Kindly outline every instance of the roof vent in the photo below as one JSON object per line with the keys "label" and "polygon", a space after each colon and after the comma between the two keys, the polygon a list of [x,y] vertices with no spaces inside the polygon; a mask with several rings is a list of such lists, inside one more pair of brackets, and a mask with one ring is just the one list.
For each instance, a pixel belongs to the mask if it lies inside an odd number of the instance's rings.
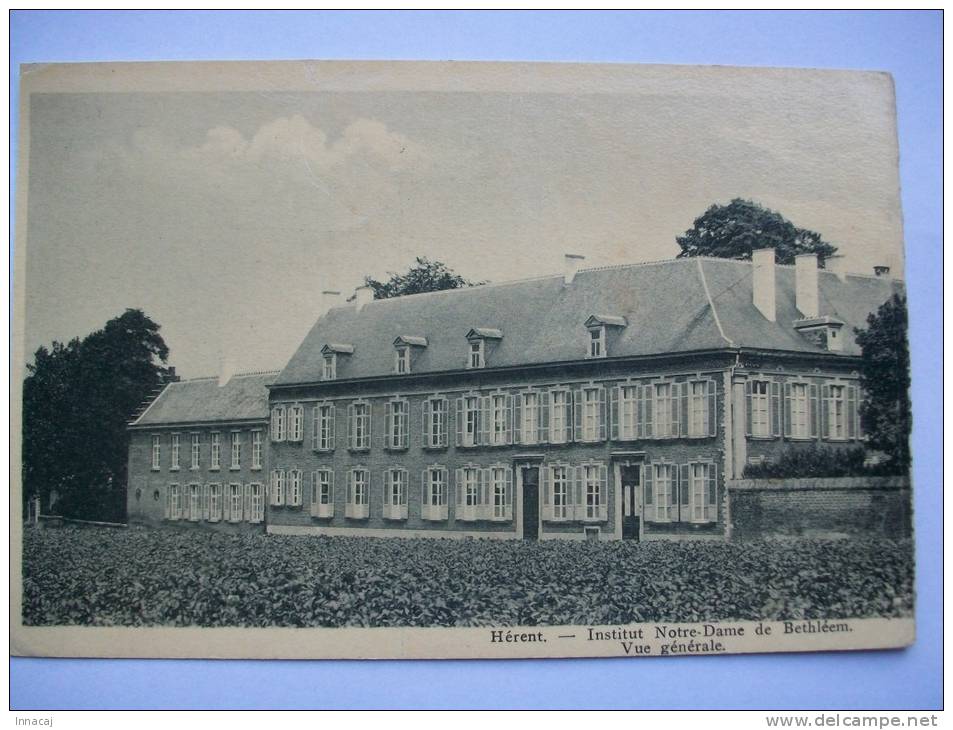
{"label": "roof vent", "polygon": [[571,284],[586,257],[582,255],[568,253],[564,255],[564,282],[566,285]]}
{"label": "roof vent", "polygon": [[885,265],[877,265],[873,267],[874,273],[878,278],[883,277],[888,277],[890,273],[890,267]]}

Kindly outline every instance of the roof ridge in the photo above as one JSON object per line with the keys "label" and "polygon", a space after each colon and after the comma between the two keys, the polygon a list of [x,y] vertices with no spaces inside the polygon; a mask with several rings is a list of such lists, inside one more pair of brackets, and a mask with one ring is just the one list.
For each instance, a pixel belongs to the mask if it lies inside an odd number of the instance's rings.
{"label": "roof ridge", "polygon": [[[230,379],[241,377],[247,377],[274,374],[279,374],[282,369],[270,369],[266,370],[250,371],[233,374]],[[209,376],[199,376],[188,378],[182,378],[178,380],[169,382],[169,384],[217,380],[219,375],[211,375]]]}

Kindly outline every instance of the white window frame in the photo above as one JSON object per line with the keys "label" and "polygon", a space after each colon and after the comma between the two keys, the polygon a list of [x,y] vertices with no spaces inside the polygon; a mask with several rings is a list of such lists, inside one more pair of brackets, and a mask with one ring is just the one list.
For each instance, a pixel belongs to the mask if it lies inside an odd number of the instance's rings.
{"label": "white window frame", "polygon": [[196,470],[200,469],[201,459],[201,434],[198,432],[192,432],[190,435],[190,470]]}
{"label": "white window frame", "polygon": [[[558,444],[569,443],[572,439],[573,414],[572,409],[572,392],[567,388],[553,388],[548,393],[550,404],[549,443]],[[561,397],[565,401],[557,405],[557,396]]]}
{"label": "white window frame", "polygon": [[578,435],[578,440],[584,442],[597,442],[603,440],[602,435],[604,431],[604,392],[601,387],[591,387],[584,387],[579,391],[582,399],[581,428],[582,433]]}
{"label": "white window frame", "polygon": [[469,342],[467,365],[469,369],[480,369],[485,368],[485,340],[482,338],[471,340]]}
{"label": "white window frame", "polygon": [[674,396],[674,384],[669,382],[652,383],[653,413],[653,432],[654,438],[659,439],[671,438],[673,434],[672,415],[672,400]]}
{"label": "white window frame", "polygon": [[462,521],[475,521],[481,519],[483,514],[481,494],[482,469],[476,464],[467,464],[459,469],[461,480],[457,487],[462,497],[458,500],[459,514],[455,514],[455,519]]}
{"label": "white window frame", "polygon": [[217,522],[221,520],[222,511],[223,493],[222,484],[217,482],[208,484],[209,513],[208,518],[208,522]]}
{"label": "white window frame", "polygon": [[303,407],[299,404],[295,404],[288,407],[287,414],[287,441],[292,442],[301,442],[303,438],[303,432],[304,416]]}
{"label": "white window frame", "polygon": [[241,431],[235,430],[230,432],[230,470],[235,471],[241,469]]}
{"label": "white window frame", "polygon": [[589,337],[590,335],[588,354],[588,358],[592,359],[607,358],[606,335],[606,329],[604,325],[589,328]]}
{"label": "white window frame", "polygon": [[[557,463],[549,466],[550,495],[552,511],[552,520],[559,522],[573,520],[573,504],[574,472],[573,467],[565,463]],[[557,470],[561,474],[557,480]],[[560,487],[557,491],[557,481]]]}
{"label": "white window frame", "polygon": [[314,409],[314,428],[317,428],[315,443],[316,451],[329,452],[334,450],[334,435],[333,428],[336,415],[335,410],[335,404],[330,401],[318,403]]}
{"label": "white window frame", "polygon": [[490,501],[488,508],[490,519],[494,521],[508,521],[512,519],[512,467],[500,463],[496,463],[487,468],[488,497]]}
{"label": "white window frame", "polygon": [[271,497],[270,502],[272,506],[282,506],[285,502],[285,469],[276,468],[271,471]]}
{"label": "white window frame", "polygon": [[177,483],[170,483],[168,487],[169,493],[169,520],[179,520],[181,513],[181,494],[180,485]]}
{"label": "white window frame", "polygon": [[435,464],[425,469],[422,481],[424,492],[422,502],[421,519],[431,521],[444,521],[448,519],[448,496],[449,488],[447,467]]}
{"label": "white window frame", "polygon": [[288,470],[287,474],[288,488],[288,495],[287,504],[293,506],[300,506],[302,503],[302,471],[296,467]]}
{"label": "white window frame", "polygon": [[447,446],[448,430],[447,420],[449,407],[447,398],[439,396],[427,397],[423,402],[424,436],[424,448],[443,448]]}
{"label": "white window frame", "polygon": [[[367,401],[356,401],[349,405],[348,420],[348,449],[354,451],[364,451],[370,448],[371,435],[370,431],[371,423],[371,404]],[[363,412],[358,414],[359,407]]]}
{"label": "white window frame", "polygon": [[311,515],[320,518],[328,518],[333,517],[334,509],[334,474],[331,468],[322,468],[314,471],[314,481],[312,486]]}
{"label": "white window frame", "polygon": [[345,510],[345,517],[352,519],[368,519],[369,513],[370,471],[362,465],[351,469],[348,473],[350,500],[346,501]]}
{"label": "white window frame", "polygon": [[848,441],[847,414],[847,386],[842,383],[829,383],[828,388],[829,395],[828,404],[828,432],[826,436],[828,440],[839,441]]}
{"label": "white window frame", "polygon": [[480,422],[481,400],[479,396],[474,394],[462,395],[462,413],[463,421],[461,433],[461,441],[460,446],[469,448],[480,445]]}
{"label": "white window frame", "polygon": [[576,505],[576,519],[589,522],[604,522],[607,518],[608,485],[607,480],[607,468],[604,463],[590,461],[582,463],[579,467],[578,477],[580,481],[579,487],[581,504]]}
{"label": "white window frame", "polygon": [[707,523],[716,521],[717,504],[710,504],[708,500],[708,492],[709,480],[716,477],[713,473],[716,464],[709,462],[690,462],[688,466],[689,512],[689,520],[693,523]]}
{"label": "white window frame", "polygon": [[200,484],[191,482],[188,486],[188,521],[196,522],[201,520],[202,512],[202,489]]}
{"label": "white window frame", "polygon": [[790,422],[791,432],[785,436],[795,439],[811,439],[810,406],[810,384],[802,381],[790,381],[789,386],[790,399],[784,405],[790,409]]}
{"label": "white window frame", "polygon": [[688,393],[688,416],[687,433],[689,437],[696,438],[709,436],[709,398],[708,394],[709,380],[692,380],[687,383]]}
{"label": "white window frame", "polygon": [[[539,432],[543,393],[536,391],[527,391],[517,395],[520,399],[520,444],[531,445],[539,443]],[[529,399],[533,401],[530,406]]]}
{"label": "white window frame", "polygon": [[243,517],[243,488],[241,483],[228,483],[228,491],[227,498],[229,502],[229,522],[240,522]]}
{"label": "white window frame", "polygon": [[161,435],[157,434],[153,434],[151,438],[151,471],[159,471],[161,468]]}
{"label": "white window frame", "polygon": [[507,421],[511,419],[512,400],[510,394],[500,393],[494,393],[489,396],[488,420],[489,420],[487,432],[490,446],[502,446],[510,444],[512,424],[507,425]]}
{"label": "white window frame", "polygon": [[220,469],[221,465],[221,432],[212,432],[210,435],[210,470],[216,471]]}
{"label": "white window frame", "polygon": [[251,469],[256,470],[262,469],[262,433],[261,429],[256,429],[251,431]]}
{"label": "white window frame", "polygon": [[249,500],[250,514],[245,517],[251,523],[259,523],[263,521],[264,517],[264,485],[259,482],[252,482],[247,485],[249,493]]}
{"label": "white window frame", "polygon": [[388,401],[389,409],[389,417],[385,426],[385,448],[389,450],[406,450],[409,446],[409,425],[410,419],[409,415],[410,409],[409,402],[402,398],[393,398]]}
{"label": "white window frame", "polygon": [[274,442],[283,442],[286,438],[286,410],[284,405],[277,405],[272,408],[271,419],[271,440]]}
{"label": "white window frame", "polygon": [[170,471],[178,471],[180,468],[180,433],[171,433],[170,460]]}
{"label": "white window frame", "polygon": [[[678,469],[677,465],[667,462],[652,463],[653,477],[652,483],[653,491],[654,522],[671,522],[672,496],[678,485]],[[663,472],[668,476],[664,479],[660,478]],[[662,489],[663,485],[667,488]]]}
{"label": "white window frame", "polygon": [[632,383],[627,383],[619,386],[618,400],[619,420],[618,436],[620,440],[638,440],[638,410],[641,393],[641,385]]}
{"label": "white window frame", "polygon": [[323,355],[322,376],[322,380],[327,381],[336,380],[336,361],[337,357],[336,353],[331,353]]}
{"label": "white window frame", "polygon": [[[751,384],[751,414],[750,433],[752,437],[761,438],[768,438],[772,436],[771,409],[771,381],[764,379],[752,379]],[[763,388],[763,392],[757,392]]]}
{"label": "white window frame", "polygon": [[409,486],[408,471],[400,467],[392,467],[385,470],[384,474],[383,505],[383,518],[390,520],[406,520],[408,512],[408,492]]}
{"label": "white window frame", "polygon": [[403,345],[396,348],[395,355],[395,373],[400,374],[409,374],[411,371],[411,351],[410,346]]}

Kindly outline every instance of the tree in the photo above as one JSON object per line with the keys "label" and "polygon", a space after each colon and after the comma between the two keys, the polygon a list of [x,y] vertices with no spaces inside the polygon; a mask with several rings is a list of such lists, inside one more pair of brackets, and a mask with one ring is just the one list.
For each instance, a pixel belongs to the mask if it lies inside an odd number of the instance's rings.
{"label": "tree", "polygon": [[810,230],[797,227],[778,213],[751,201],[736,198],[726,205],[713,205],[701,216],[695,219],[693,227],[675,239],[682,250],[677,257],[709,256],[747,260],[751,260],[754,249],[775,247],[777,263],[793,265],[796,254],[817,253],[821,268],[827,258],[835,254],[838,248],[823,240],[820,234]]}
{"label": "tree", "polygon": [[910,464],[910,448],[909,443],[912,421],[910,398],[910,372],[907,336],[907,310],[905,297],[895,293],[892,298],[879,307],[877,312],[867,316],[867,329],[855,329],[856,340],[862,351],[862,360],[860,382],[864,392],[864,398],[860,405],[860,418],[870,446],[887,454],[895,471],[906,474]]}
{"label": "tree", "polygon": [[481,285],[486,282],[472,282],[455,273],[444,264],[438,261],[431,261],[425,257],[417,257],[414,265],[404,275],[393,272],[387,272],[390,277],[386,282],[378,281],[369,276],[365,276],[365,284],[373,289],[375,299],[384,299],[425,292],[436,291]]}
{"label": "tree", "polygon": [[54,341],[51,348],[39,347],[27,369],[23,397],[23,486],[24,500],[39,494],[44,509],[49,508],[51,492],[58,494],[57,513],[82,519],[121,521],[125,513],[124,492],[128,452],[126,425],[142,403],[170,377],[172,370],[163,366],[168,356],[168,349],[159,333],[160,327],[139,310],[128,310],[82,340],[75,338],[66,344]]}

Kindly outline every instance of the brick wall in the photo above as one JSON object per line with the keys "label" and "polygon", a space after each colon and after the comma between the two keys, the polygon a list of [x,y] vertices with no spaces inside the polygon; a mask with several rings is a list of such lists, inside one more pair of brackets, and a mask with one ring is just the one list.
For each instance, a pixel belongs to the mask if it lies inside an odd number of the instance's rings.
{"label": "brick wall", "polygon": [[849,478],[734,480],[727,482],[731,538],[738,540],[755,539],[763,537],[812,535],[821,536],[880,535],[888,537],[902,537],[911,535],[911,500],[909,479],[902,477],[849,477]]}

